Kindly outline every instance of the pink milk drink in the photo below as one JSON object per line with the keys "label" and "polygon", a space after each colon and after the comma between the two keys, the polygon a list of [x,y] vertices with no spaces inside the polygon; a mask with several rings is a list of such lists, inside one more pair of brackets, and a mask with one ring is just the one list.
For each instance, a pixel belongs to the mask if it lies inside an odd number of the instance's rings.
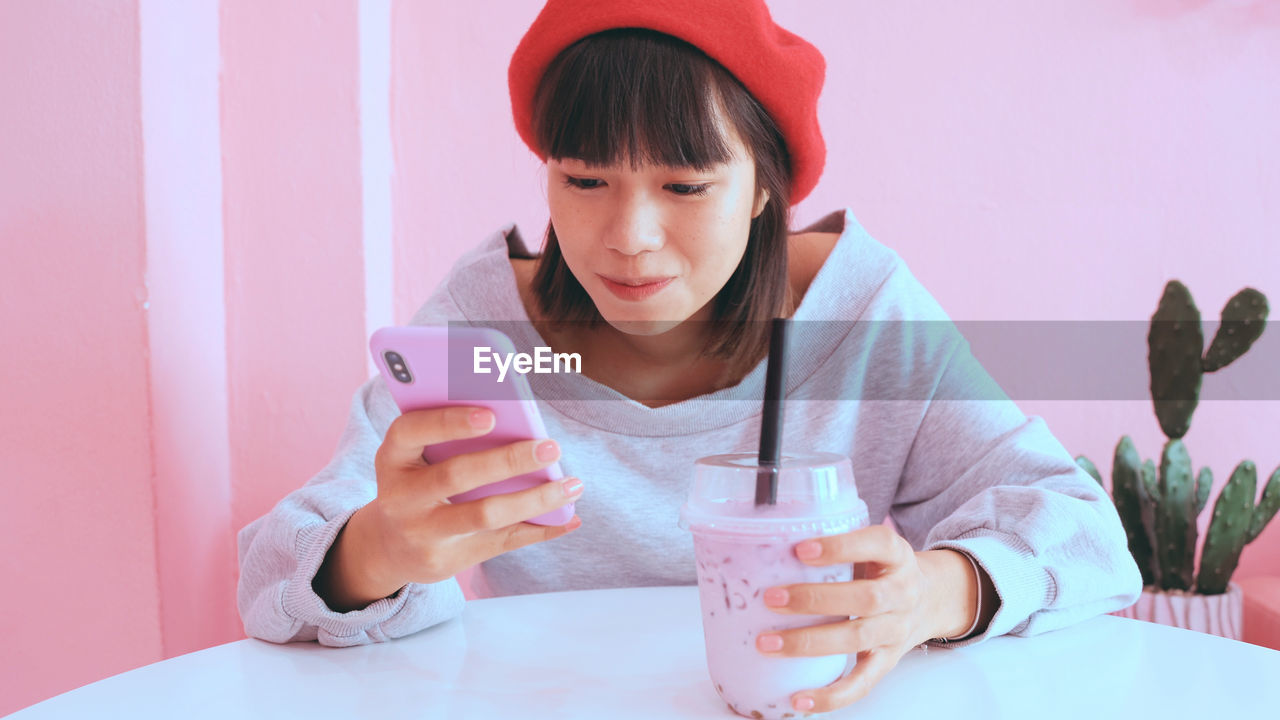
{"label": "pink milk drink", "polygon": [[680,526],[693,532],[709,674],[717,691],[735,713],[747,717],[779,720],[803,715],[791,706],[791,696],[798,691],[823,687],[842,677],[849,659],[847,654],[819,657],[766,656],[757,649],[756,638],[760,633],[849,620],[849,616],[784,615],[768,608],[762,600],[765,589],[799,583],[842,582],[852,580],[852,565],[807,566],[795,556],[794,546],[805,539],[848,532],[868,525],[867,506],[858,496],[849,458],[831,453],[786,453],[776,469],[776,504],[755,504],[759,463],[754,452],[711,456],[696,461],[694,482],[680,516]]}

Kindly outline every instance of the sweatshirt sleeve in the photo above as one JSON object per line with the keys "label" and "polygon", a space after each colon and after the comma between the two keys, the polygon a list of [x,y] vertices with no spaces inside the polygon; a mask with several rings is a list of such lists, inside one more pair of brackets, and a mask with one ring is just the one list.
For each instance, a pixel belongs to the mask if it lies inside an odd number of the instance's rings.
{"label": "sweatshirt sleeve", "polygon": [[270,512],[247,525],[238,535],[240,574],[236,601],[248,636],[279,643],[316,640],[323,645],[342,647],[376,642],[408,635],[460,615],[465,599],[455,578],[431,584],[409,583],[392,596],[378,600],[363,609],[344,613],[331,610],[313,589],[312,583],[331,546],[351,515],[376,497],[374,457],[391,419],[398,413],[379,376],[363,385],[353,399],[349,418],[333,460],[301,488],[288,494]]}
{"label": "sweatshirt sleeve", "polygon": [[1131,556],[1117,511],[1104,489],[1079,467],[1039,416],[1026,417],[973,356],[968,342],[956,334],[907,458],[891,517],[909,543],[923,550],[950,548],[972,556],[993,582],[1000,604],[984,633],[949,645],[956,647],[1005,634],[1028,636],[1053,630],[1131,605],[1142,591],[1141,575]]}
{"label": "sweatshirt sleeve", "polygon": [[971,638],[946,644],[955,648],[1005,634],[1031,636],[1133,605],[1142,590],[1141,574],[1130,554],[1119,515],[1105,490],[1079,466],[1039,416],[1027,417],[982,366],[944,310],[901,262],[881,287],[879,314],[892,319],[896,342],[878,364],[880,380],[895,393],[906,391],[919,409],[918,422],[903,464],[889,514],[898,530],[916,550],[953,549],[968,555],[992,579],[999,605],[985,632]]}
{"label": "sweatshirt sleeve", "polygon": [[[276,643],[316,640],[326,646],[352,646],[402,637],[460,615],[465,604],[463,593],[455,578],[431,584],[410,583],[391,596],[376,601],[361,610],[342,613],[330,609],[311,585],[333,542],[353,513],[376,497],[375,455],[391,423],[400,413],[380,376],[374,376],[356,392],[337,451],[328,465],[302,487],[288,494],[268,513],[247,525],[238,533],[239,578],[236,601],[247,635]],[[415,325],[443,322],[458,316],[444,286],[414,317]]]}

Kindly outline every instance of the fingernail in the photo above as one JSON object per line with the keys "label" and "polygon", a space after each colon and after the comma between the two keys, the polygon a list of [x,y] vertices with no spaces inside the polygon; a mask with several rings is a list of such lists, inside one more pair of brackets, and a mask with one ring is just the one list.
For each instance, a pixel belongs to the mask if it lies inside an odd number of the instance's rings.
{"label": "fingernail", "polygon": [[536,459],[541,462],[550,462],[556,460],[559,456],[557,444],[552,440],[547,440],[537,446],[535,452]]}
{"label": "fingernail", "polygon": [[575,516],[565,527],[567,530],[571,531],[576,529],[582,525],[582,521],[580,517]]}
{"label": "fingernail", "polygon": [[493,421],[493,415],[490,411],[482,409],[472,410],[469,416],[469,422],[473,428],[480,429],[485,429],[490,427]]}
{"label": "fingernail", "polygon": [[819,542],[810,540],[801,543],[796,546],[796,553],[799,558],[804,559],[814,559],[820,556],[823,551]]}
{"label": "fingernail", "polygon": [[789,595],[788,591],[782,588],[768,588],[764,594],[764,601],[767,606],[776,607],[785,606],[789,600]]}
{"label": "fingernail", "polygon": [[813,698],[805,696],[794,699],[793,705],[796,710],[803,711],[807,711],[812,710],[815,704]]}
{"label": "fingernail", "polygon": [[783,640],[779,635],[773,634],[766,634],[758,637],[758,646],[762,651],[769,652],[778,652],[783,646]]}
{"label": "fingernail", "polygon": [[562,482],[562,487],[566,496],[574,496],[580,493],[583,487],[583,483],[578,478],[571,478]]}

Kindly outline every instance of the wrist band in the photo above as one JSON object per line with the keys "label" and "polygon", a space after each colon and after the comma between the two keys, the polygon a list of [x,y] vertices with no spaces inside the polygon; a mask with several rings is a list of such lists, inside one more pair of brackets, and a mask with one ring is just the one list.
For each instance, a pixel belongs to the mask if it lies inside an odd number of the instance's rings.
{"label": "wrist band", "polygon": [[975,559],[967,552],[960,552],[964,557],[969,560],[974,572],[977,597],[973,622],[969,628],[957,636],[946,638],[937,638],[937,640],[944,643],[948,642],[952,642],[964,639],[971,635],[977,629],[982,613],[982,590],[981,573],[978,565]]}

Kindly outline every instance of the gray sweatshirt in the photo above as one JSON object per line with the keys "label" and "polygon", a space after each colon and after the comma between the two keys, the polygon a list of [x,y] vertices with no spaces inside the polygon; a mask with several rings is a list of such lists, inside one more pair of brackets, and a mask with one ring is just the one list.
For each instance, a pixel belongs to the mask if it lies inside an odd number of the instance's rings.
{"label": "gray sweatshirt", "polygon": [[[805,231],[840,232],[840,237],[797,308],[791,347],[783,446],[848,454],[872,524],[888,518],[916,550],[950,548],[966,553],[990,575],[999,598],[999,607],[985,632],[954,647],[1005,634],[1034,635],[1128,606],[1141,592],[1141,579],[1116,511],[1103,489],[1076,464],[1040,416],[1025,416],[983,369],[941,307],[894,251],[871,238],[848,209],[831,213]],[[482,564],[484,577],[497,595],[636,586],[696,585],[692,538],[676,524],[696,458],[713,453],[754,451],[759,439],[765,369],[763,361],[736,386],[652,409],[582,375],[528,374],[549,435],[560,443],[564,473],[582,478],[586,488],[576,507],[584,525],[566,536],[498,556]],[[314,592],[311,582],[338,532],[353,512],[375,498],[374,455],[398,410],[379,376],[357,390],[336,454],[322,471],[240,532],[238,606],[248,635],[275,642],[317,640],[323,645],[348,646],[405,636],[461,614],[465,601],[457,580],[409,586],[356,612],[334,612]],[[462,322],[500,327],[521,350],[546,345],[527,321],[508,256],[528,256],[516,226],[508,225],[462,257],[411,322],[424,325]]]}

